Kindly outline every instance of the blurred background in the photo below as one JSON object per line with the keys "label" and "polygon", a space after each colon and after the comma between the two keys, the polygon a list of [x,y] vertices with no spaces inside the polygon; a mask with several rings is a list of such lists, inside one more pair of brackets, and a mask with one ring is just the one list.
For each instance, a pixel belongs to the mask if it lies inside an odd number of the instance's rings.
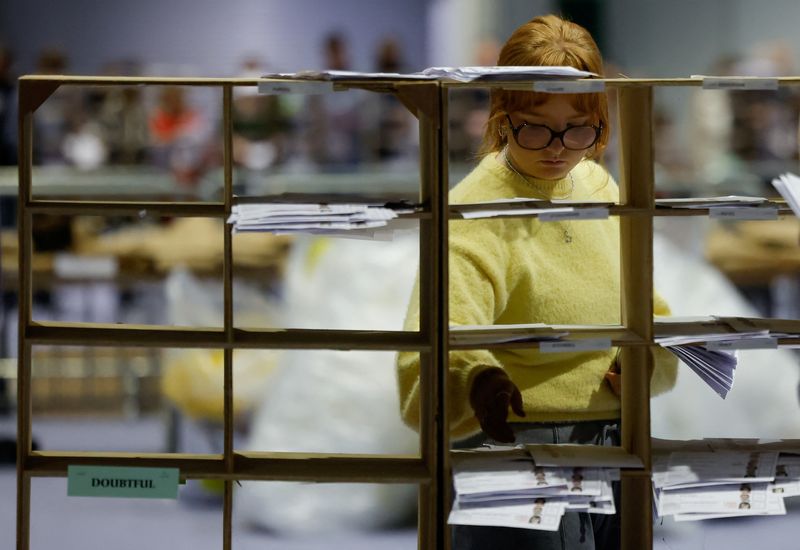
{"label": "blurred background", "polygon": [[[494,65],[499,46],[517,26],[539,14],[557,12],[589,28],[605,56],[607,77],[687,77],[691,75],[792,76],[800,74],[800,3],[788,0],[672,0],[477,0],[337,1],[175,0],[167,2],[0,0],[0,405],[0,547],[14,541],[14,462],[17,324],[16,143],[16,78],[26,74],[235,77],[314,69],[413,72],[432,66]],[[120,87],[61,87],[35,112],[33,191],[35,197],[198,201],[219,199],[222,189],[221,91],[177,86]],[[222,220],[142,216],[36,216],[34,220],[34,320],[222,327]],[[222,350],[37,346],[33,361],[33,435],[37,449],[211,453],[222,452]],[[254,88],[237,88],[234,97],[234,189],[240,195],[304,192],[362,193],[413,200],[417,199],[419,146],[417,120],[393,97],[353,90],[318,96],[263,96]],[[392,353],[237,350],[234,360],[237,448],[254,450],[383,453],[418,453],[417,436],[399,422]],[[401,329],[419,252],[415,226],[387,242],[250,234],[234,236],[234,309],[236,326]],[[753,92],[705,91],[695,87],[663,87],[655,91],[656,185],[660,198],[741,195],[775,197],[770,181],[782,172],[797,172],[800,86]],[[797,318],[800,305],[800,225],[792,215],[773,221],[719,223],[702,216],[656,218],[656,284],[677,315],[739,315]],[[415,486],[327,485],[249,482],[237,488],[234,519],[236,548],[415,548]],[[177,502],[139,503],[67,498],[64,479],[35,479],[32,489],[32,548],[220,548],[222,534],[220,486],[188,482]],[[793,350],[743,351],[734,388],[723,402],[688,369],[682,368],[676,390],[652,401],[653,435],[671,438],[732,437],[798,437],[798,358]],[[460,88],[449,93],[450,184],[454,184],[475,165],[487,109],[485,92]],[[729,526],[665,530],[656,543],[685,549],[703,538],[711,549],[746,535]],[[618,160],[614,137],[602,162],[616,175]],[[142,528],[121,541],[116,528],[131,520]]]}

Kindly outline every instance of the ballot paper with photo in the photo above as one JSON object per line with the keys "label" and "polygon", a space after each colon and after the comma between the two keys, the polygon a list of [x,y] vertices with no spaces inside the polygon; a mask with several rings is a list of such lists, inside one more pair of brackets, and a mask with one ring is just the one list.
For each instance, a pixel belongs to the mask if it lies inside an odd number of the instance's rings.
{"label": "ballot paper with photo", "polygon": [[785,505],[784,499],[777,495],[768,492],[767,497],[767,505],[766,510],[739,509],[734,513],[697,513],[675,514],[673,517],[675,521],[683,522],[736,517],[760,515],[786,515],[787,511]]}
{"label": "ballot paper with photo", "polygon": [[448,524],[455,525],[490,526],[518,528],[536,530],[557,531],[562,517],[566,509],[566,503],[562,501],[551,501],[542,497],[531,503],[519,505],[476,508],[462,508],[456,503],[453,507],[448,519]]}
{"label": "ballot paper with photo", "polygon": [[536,472],[531,457],[522,449],[510,449],[502,451],[453,451],[451,454],[454,488],[459,498],[467,498],[472,495],[481,495],[481,501],[504,495],[508,492],[521,492],[526,490],[566,485],[566,479],[556,478],[551,474],[547,478],[544,471]]}
{"label": "ballot paper with photo", "polygon": [[657,492],[659,503],[658,507],[661,516],[687,513],[726,514],[750,513],[754,512],[767,513],[768,498],[771,493],[768,482],[758,483],[739,483],[669,490],[661,490]]}

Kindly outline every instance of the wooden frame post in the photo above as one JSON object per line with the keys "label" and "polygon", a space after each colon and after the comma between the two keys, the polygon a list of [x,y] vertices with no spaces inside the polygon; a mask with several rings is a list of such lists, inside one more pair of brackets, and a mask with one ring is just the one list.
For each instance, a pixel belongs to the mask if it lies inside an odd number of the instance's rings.
{"label": "wooden frame post", "polygon": [[[640,457],[645,467],[644,472],[624,472],[622,478],[621,516],[622,532],[622,549],[627,550],[642,550],[652,548],[652,520],[650,434],[650,381],[653,364],[649,346],[626,346],[621,349],[622,395],[622,445],[627,451]],[[652,88],[648,86],[619,88],[618,92],[620,156],[620,197],[622,205],[646,209],[653,209],[654,191],[652,110]],[[622,324],[645,342],[652,343],[653,329],[653,264],[652,247],[653,223],[651,215],[633,215],[620,218],[621,290]]]}

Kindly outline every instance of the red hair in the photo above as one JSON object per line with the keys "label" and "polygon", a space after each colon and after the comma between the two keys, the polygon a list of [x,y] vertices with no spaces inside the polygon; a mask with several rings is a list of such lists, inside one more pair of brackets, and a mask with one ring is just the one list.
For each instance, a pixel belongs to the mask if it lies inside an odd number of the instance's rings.
{"label": "red hair", "polygon": [[[497,66],[568,66],[602,75],[603,63],[601,54],[591,34],[583,27],[554,15],[546,15],[535,18],[516,29],[504,45],[499,55]],[[490,112],[480,151],[484,155],[501,150],[506,144],[508,135],[500,130],[505,123],[505,114],[517,111],[524,111],[547,100],[549,94],[538,92],[500,89],[495,87],[490,94]],[[608,142],[609,128],[608,101],[605,93],[569,94],[572,105],[580,112],[592,115],[594,124],[601,124],[604,131],[588,156],[593,159],[600,155]]]}

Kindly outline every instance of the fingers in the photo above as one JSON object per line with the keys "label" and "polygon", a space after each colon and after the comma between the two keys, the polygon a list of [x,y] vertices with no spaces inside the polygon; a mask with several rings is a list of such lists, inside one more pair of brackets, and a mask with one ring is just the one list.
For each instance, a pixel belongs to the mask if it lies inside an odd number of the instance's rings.
{"label": "fingers", "polygon": [[514,388],[511,395],[511,400],[510,402],[512,410],[517,416],[521,417],[525,417],[525,415],[521,393],[517,388]]}
{"label": "fingers", "polygon": [[498,442],[509,443],[516,440],[512,429],[508,422],[509,408],[519,417],[524,417],[525,415],[521,393],[503,370],[498,368],[490,368],[481,373],[473,382],[470,392],[470,403],[483,431],[490,437]]}
{"label": "fingers", "polygon": [[612,371],[608,371],[605,375],[605,379],[612,391],[617,397],[621,396],[621,374]]}
{"label": "fingers", "polygon": [[507,421],[509,404],[512,398],[512,392],[506,391],[499,391],[494,397],[487,406],[485,414],[479,420],[483,431],[493,439],[499,442],[510,443],[515,441],[515,437],[512,429]]}

